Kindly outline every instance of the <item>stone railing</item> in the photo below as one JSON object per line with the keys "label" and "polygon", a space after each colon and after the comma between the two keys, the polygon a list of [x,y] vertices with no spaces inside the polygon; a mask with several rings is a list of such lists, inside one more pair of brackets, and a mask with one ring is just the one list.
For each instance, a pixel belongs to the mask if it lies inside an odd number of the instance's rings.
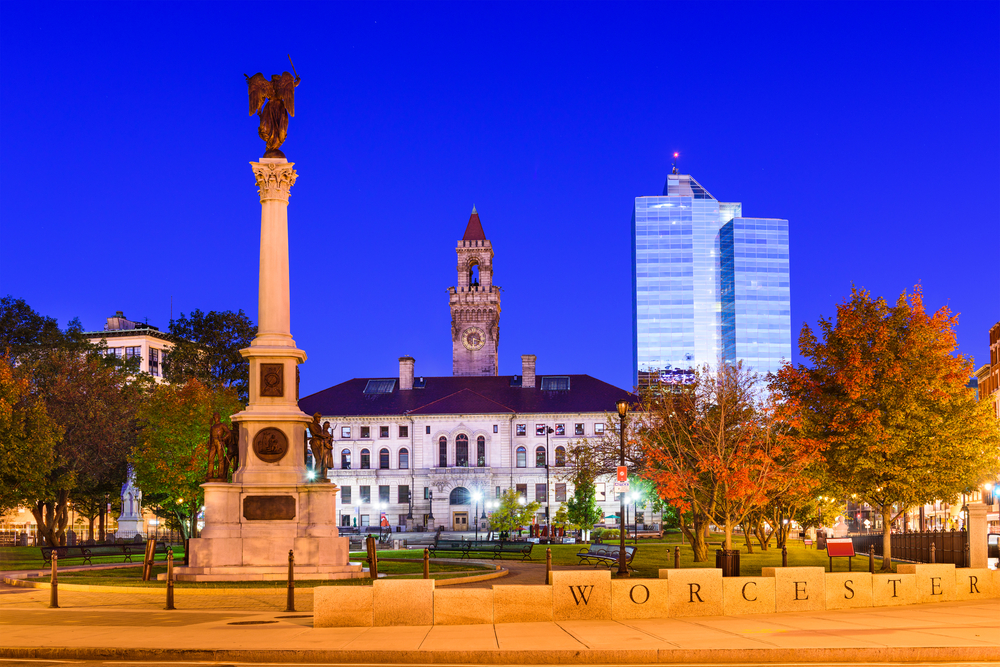
{"label": "stone railing", "polygon": [[612,579],[609,571],[552,571],[549,585],[495,585],[490,589],[435,589],[434,580],[376,580],[372,586],[344,587],[316,587],[314,594],[314,627],[482,624],[574,620],[620,620],[690,616],[733,615],[889,606],[941,601],[976,600],[1000,597],[1000,571],[966,568],[957,570],[952,564],[898,564],[896,574],[871,574],[867,572],[826,573],[823,567],[764,568],[760,577],[722,577],[721,569],[699,568],[659,570],[659,579]]}

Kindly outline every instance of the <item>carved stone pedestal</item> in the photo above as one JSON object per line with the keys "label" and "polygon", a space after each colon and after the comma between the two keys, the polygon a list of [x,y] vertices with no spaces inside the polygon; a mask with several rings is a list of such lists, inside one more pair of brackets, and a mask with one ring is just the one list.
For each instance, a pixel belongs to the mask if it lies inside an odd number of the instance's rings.
{"label": "carved stone pedestal", "polygon": [[250,362],[250,401],[246,410],[231,417],[239,426],[239,467],[233,476],[233,483],[205,483],[205,525],[200,537],[190,541],[189,567],[175,568],[176,578],[182,581],[217,581],[283,579],[287,576],[288,551],[294,550],[296,579],[337,579],[365,577],[360,564],[348,565],[348,537],[340,538],[336,522],[336,485],[307,483],[305,460],[306,427],[312,420],[298,409],[297,368],[307,357],[297,346],[290,333],[287,209],[289,191],[297,176],[292,163],[274,157],[251,163],[259,190],[262,211],[261,226],[258,332],[250,347],[240,351]]}

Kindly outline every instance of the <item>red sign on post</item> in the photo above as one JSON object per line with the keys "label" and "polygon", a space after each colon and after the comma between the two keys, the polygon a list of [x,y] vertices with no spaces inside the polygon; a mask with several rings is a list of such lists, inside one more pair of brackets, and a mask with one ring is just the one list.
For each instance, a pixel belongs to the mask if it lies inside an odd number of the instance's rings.
{"label": "red sign on post", "polygon": [[627,466],[617,466],[617,482],[627,482]]}

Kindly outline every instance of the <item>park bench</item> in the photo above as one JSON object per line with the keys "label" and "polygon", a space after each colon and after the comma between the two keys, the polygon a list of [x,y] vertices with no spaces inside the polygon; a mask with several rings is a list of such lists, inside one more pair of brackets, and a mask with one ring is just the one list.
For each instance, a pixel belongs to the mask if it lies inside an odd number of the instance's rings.
{"label": "park bench", "polygon": [[[610,568],[619,561],[619,546],[607,544],[590,544],[587,549],[579,551],[577,555],[581,564],[588,564],[603,565]],[[626,567],[631,570],[630,564],[638,547],[626,545],[625,548],[625,559]]]}
{"label": "park bench", "polygon": [[636,539],[650,538],[659,539],[663,537],[663,530],[639,530],[637,531],[632,531],[628,533],[627,538]]}
{"label": "park bench", "polygon": [[520,555],[522,561],[532,559],[531,552],[534,544],[530,542],[521,543],[517,542],[501,542],[495,543],[494,559],[503,559],[503,554]]}
{"label": "park bench", "polygon": [[814,541],[811,539],[806,538],[805,540],[804,538],[804,548],[808,548],[812,546],[814,546]]}
{"label": "park bench", "polygon": [[491,559],[503,559],[504,554],[515,556],[520,556],[522,561],[531,558],[533,543],[482,541],[438,540],[436,544],[427,547],[429,554],[436,556],[437,552],[450,553],[457,553],[464,559],[476,554],[489,555]]}
{"label": "park bench", "polygon": [[[53,552],[57,555],[60,561],[82,559],[85,565],[93,565],[91,558],[97,556],[115,556],[120,555],[124,557],[122,562],[132,562],[132,555],[143,557],[145,553],[145,543],[133,543],[131,544],[87,545],[75,546],[60,546],[56,547],[46,546],[40,547],[45,565],[50,565]],[[166,554],[167,550],[166,544],[157,542],[155,553]]]}

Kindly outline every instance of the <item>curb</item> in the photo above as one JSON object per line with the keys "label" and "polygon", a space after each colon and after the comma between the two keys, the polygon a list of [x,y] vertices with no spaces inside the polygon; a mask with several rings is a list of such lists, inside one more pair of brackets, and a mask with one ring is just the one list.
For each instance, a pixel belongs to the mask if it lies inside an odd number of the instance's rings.
{"label": "curb", "polygon": [[707,649],[674,649],[510,650],[437,651],[341,650],[254,650],[98,648],[47,647],[43,648],[0,648],[0,658],[10,659],[61,660],[68,659],[87,660],[172,661],[206,661],[287,663],[298,662],[355,664],[364,663],[409,664],[641,664],[674,663],[697,664],[724,663],[738,664],[759,663],[843,663],[946,662],[982,662],[1000,660],[1000,649],[992,647],[843,648]]}

